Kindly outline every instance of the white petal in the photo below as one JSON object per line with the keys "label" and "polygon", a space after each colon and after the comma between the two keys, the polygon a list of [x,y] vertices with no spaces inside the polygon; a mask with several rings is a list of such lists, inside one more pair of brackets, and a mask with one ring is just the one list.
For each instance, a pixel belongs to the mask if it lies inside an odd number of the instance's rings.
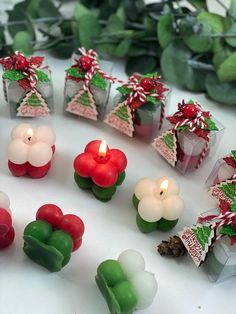
{"label": "white petal", "polygon": [[55,143],[56,137],[54,131],[50,128],[46,126],[41,126],[34,129],[34,136],[35,136],[37,141],[40,141],[49,144],[51,146],[53,146]]}
{"label": "white petal", "polygon": [[146,271],[141,271],[133,276],[130,280],[133,286],[137,296],[138,300],[137,308],[139,309],[143,309],[147,307],[152,303],[155,296],[157,292],[157,282],[155,278],[154,274],[151,273]]}
{"label": "white petal", "polygon": [[38,142],[38,143],[31,145],[29,150],[28,159],[29,163],[34,166],[36,167],[40,167],[45,165],[51,160],[52,156],[52,151],[51,146],[47,144],[42,142]]}
{"label": "white petal", "polygon": [[26,138],[27,131],[31,128],[32,130],[32,126],[30,124],[24,123],[19,125],[18,125],[12,129],[11,134],[11,138],[14,139],[18,138],[23,139],[25,136]]}
{"label": "white petal", "polygon": [[164,200],[163,201],[163,208],[164,206],[163,213],[163,218],[167,220],[174,220],[178,219],[182,212],[184,207],[184,203],[182,199],[177,195],[170,195],[169,197]]}
{"label": "white petal", "polygon": [[123,270],[128,278],[129,278],[134,275],[134,274],[143,270],[144,270],[145,266],[145,262],[143,257],[138,251],[130,249],[128,249],[121,253],[119,257],[118,256],[118,260],[121,265]]}
{"label": "white petal", "polygon": [[156,188],[156,182],[153,180],[148,178],[144,178],[140,180],[136,183],[134,190],[135,195],[140,201],[142,197],[149,195],[153,195],[154,192]]}
{"label": "white petal", "polygon": [[163,208],[162,201],[153,196],[147,196],[143,198],[142,198],[138,206],[138,212],[142,219],[148,222],[154,222],[159,220],[162,218]]}
{"label": "white petal", "polygon": [[27,162],[28,160],[28,154],[29,146],[22,141],[20,138],[12,140],[8,147],[7,151],[8,159],[9,160],[14,163],[17,164],[23,164]]}

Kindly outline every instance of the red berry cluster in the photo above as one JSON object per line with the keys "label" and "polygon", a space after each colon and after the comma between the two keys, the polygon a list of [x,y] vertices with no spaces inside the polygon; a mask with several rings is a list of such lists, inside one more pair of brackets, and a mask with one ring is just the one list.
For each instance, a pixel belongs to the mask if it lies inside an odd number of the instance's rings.
{"label": "red berry cluster", "polygon": [[18,70],[22,71],[26,69],[29,65],[29,61],[22,55],[20,54],[18,54],[14,56],[15,68]]}
{"label": "red berry cluster", "polygon": [[191,103],[189,103],[187,104],[181,108],[181,112],[183,113],[184,117],[188,119],[192,119],[196,117],[196,116],[199,111],[199,109],[193,104]]}
{"label": "red berry cluster", "polygon": [[87,71],[91,69],[93,60],[91,60],[93,59],[87,56],[83,56],[81,57],[80,58],[78,62],[79,66],[83,71]]}
{"label": "red berry cluster", "polygon": [[62,210],[57,206],[53,204],[45,204],[38,209],[36,216],[36,220],[44,220],[51,224],[53,228],[62,230],[66,232],[72,237],[73,243],[73,251],[77,250],[81,245],[82,243],[82,237],[84,233],[84,224],[82,220],[77,216],[72,214],[68,214],[64,215],[63,214]]}

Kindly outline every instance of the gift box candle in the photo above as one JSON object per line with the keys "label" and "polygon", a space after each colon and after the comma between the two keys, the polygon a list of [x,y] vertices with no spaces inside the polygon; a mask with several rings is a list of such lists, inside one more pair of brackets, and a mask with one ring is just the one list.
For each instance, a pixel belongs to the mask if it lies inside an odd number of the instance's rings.
{"label": "gift box candle", "polygon": [[14,229],[12,225],[12,217],[10,209],[10,201],[7,195],[4,193],[0,191],[0,249],[2,249],[11,245],[14,240],[15,234]]}
{"label": "gift box candle", "polygon": [[26,58],[23,53],[16,51],[14,54],[0,59],[0,62],[3,67],[3,85],[5,98],[8,103],[10,109],[11,117],[21,116],[22,117],[44,117],[49,115],[53,109],[53,91],[49,67],[47,66],[43,66],[44,57],[38,56],[33,56],[29,58]]}
{"label": "gift box candle", "polygon": [[175,180],[171,178],[167,177],[162,177],[157,180],[149,179],[151,178],[143,178],[137,182],[134,189],[133,202],[134,207],[137,209],[136,222],[138,227],[141,232],[147,233],[151,232],[155,230],[159,230],[166,231],[172,229],[176,225],[184,207],[184,203],[178,194],[179,194],[179,186]]}
{"label": "gift box candle", "polygon": [[105,121],[106,123],[123,133],[131,137],[138,137],[143,139],[149,141],[157,131],[161,128],[165,112],[166,100],[166,93],[168,90],[160,80],[160,76],[156,73],[152,73],[141,76],[137,74],[132,75],[128,80],[127,83],[116,89],[121,93],[116,99],[116,103],[114,109],[106,116]]}
{"label": "gift box candle", "polygon": [[157,291],[157,283],[153,273],[144,270],[145,268],[145,262],[143,256],[138,252],[134,250],[126,250],[119,255],[118,260],[106,260],[99,265],[97,269],[96,282],[101,292],[106,300],[111,314],[131,314],[136,310],[147,308],[152,303]]}
{"label": "gift box candle", "polygon": [[11,135],[11,141],[8,147],[7,153],[8,155],[8,165],[9,169],[13,175],[18,177],[27,175],[33,178],[41,178],[47,174],[51,166],[51,162],[53,155],[55,151],[55,136],[54,132],[50,128],[46,126],[42,126],[34,128],[29,124],[24,123],[17,126],[12,130]]}
{"label": "gift box candle", "polygon": [[112,63],[105,61],[98,62],[98,56],[96,52],[91,49],[87,51],[83,48],[78,49],[82,55],[74,57],[75,63],[70,68],[66,70],[64,97],[64,111],[71,114],[94,120],[103,119],[108,101],[109,97],[111,82],[117,80],[111,76]]}
{"label": "gift box candle", "polygon": [[82,243],[82,238],[84,231],[84,225],[82,220],[78,216],[71,214],[67,214],[63,215],[63,213],[59,207],[53,204],[45,204],[38,209],[36,216],[36,220],[28,224],[25,228],[23,237],[24,241],[24,245],[23,249],[26,255],[30,257],[35,262],[50,270],[48,271],[55,272],[60,271],[69,261],[71,257],[71,253],[79,249]]}
{"label": "gift box candle", "polygon": [[125,155],[121,150],[117,149],[111,149],[107,146],[105,141],[95,140],[86,145],[84,152],[80,154],[75,158],[74,163],[74,177],[75,181],[80,188],[85,189],[90,189],[93,193],[97,199],[105,202],[110,200],[115,192],[117,186],[122,184],[125,178],[125,170],[127,163],[127,159]]}
{"label": "gift box candle", "polygon": [[209,154],[214,152],[213,147],[216,148],[220,137],[219,135],[222,135],[224,128],[220,123],[213,118],[210,112],[204,111],[201,106],[196,102],[190,101],[186,103],[183,99],[182,103],[178,103],[178,111],[171,116],[167,117],[167,119],[172,126],[166,131],[153,141],[153,146],[172,166],[177,168],[183,174],[188,171],[193,171],[201,165],[203,161]]}
{"label": "gift box candle", "polygon": [[206,182],[206,185],[209,191],[209,194],[213,197],[219,202],[220,199],[226,200],[231,203],[235,200],[236,178],[236,152],[234,149],[230,154],[218,160],[215,165]]}
{"label": "gift box candle", "polygon": [[219,209],[209,211],[202,214],[198,219],[198,224],[190,227],[187,227],[182,231],[179,234],[188,252],[197,266],[203,265],[203,267],[212,281],[223,280],[232,276],[236,275],[236,203],[230,204],[226,201],[221,200],[220,202]]}

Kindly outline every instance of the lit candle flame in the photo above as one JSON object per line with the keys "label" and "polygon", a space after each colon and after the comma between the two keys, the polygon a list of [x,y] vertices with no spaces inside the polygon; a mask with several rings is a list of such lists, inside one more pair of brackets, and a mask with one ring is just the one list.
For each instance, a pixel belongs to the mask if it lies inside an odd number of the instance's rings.
{"label": "lit candle flame", "polygon": [[103,140],[100,145],[99,150],[99,157],[105,157],[106,156],[107,148],[106,142],[107,141]]}
{"label": "lit candle flame", "polygon": [[160,188],[161,191],[160,194],[161,195],[167,190],[168,186],[169,183],[167,179],[166,179],[161,183]]}
{"label": "lit candle flame", "polygon": [[32,128],[29,128],[27,132],[27,137],[28,141],[32,141],[31,140],[34,134],[34,132]]}

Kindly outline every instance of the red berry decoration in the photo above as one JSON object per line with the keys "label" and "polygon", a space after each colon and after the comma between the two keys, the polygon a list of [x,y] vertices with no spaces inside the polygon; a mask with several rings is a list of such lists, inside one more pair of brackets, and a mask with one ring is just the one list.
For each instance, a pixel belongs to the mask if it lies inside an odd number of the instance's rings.
{"label": "red berry decoration", "polygon": [[36,216],[36,220],[44,220],[51,224],[54,228],[60,228],[60,224],[63,216],[63,213],[59,207],[53,204],[45,204],[38,209]]}
{"label": "red berry decoration", "polygon": [[143,88],[145,91],[150,91],[153,87],[152,81],[151,78],[143,78],[140,82],[140,84]]}
{"label": "red berry decoration", "polygon": [[195,118],[195,117],[197,114],[199,110],[198,109],[194,104],[187,104],[181,109],[183,110],[181,110],[184,116],[185,117],[189,119],[191,119]]}
{"label": "red berry decoration", "polygon": [[83,69],[81,70],[87,71],[91,68],[92,64],[92,59],[90,57],[86,56],[82,56],[81,58],[80,56],[79,62],[79,66]]}
{"label": "red berry decoration", "polygon": [[15,65],[17,70],[24,70],[27,66],[28,68],[29,63],[26,58],[22,55],[16,55],[15,58]]}

